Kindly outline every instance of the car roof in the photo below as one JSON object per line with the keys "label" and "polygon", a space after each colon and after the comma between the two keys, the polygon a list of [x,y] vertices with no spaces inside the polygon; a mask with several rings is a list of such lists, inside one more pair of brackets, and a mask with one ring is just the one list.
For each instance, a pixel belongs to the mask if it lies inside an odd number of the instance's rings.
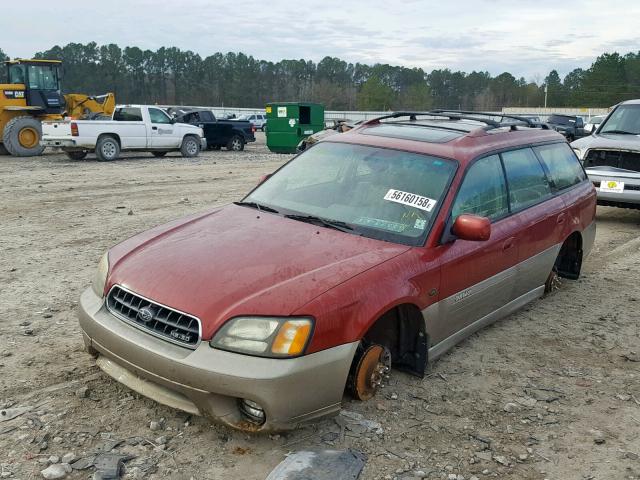
{"label": "car roof", "polygon": [[492,152],[515,147],[554,142],[566,142],[565,138],[559,133],[541,124],[533,124],[537,127],[529,127],[519,121],[517,125],[512,121],[505,123],[496,122],[492,125],[488,125],[484,121],[467,118],[456,119],[444,118],[398,120],[381,118],[370,120],[348,132],[330,137],[322,142],[331,142],[355,144],[403,150],[458,160],[463,163]]}

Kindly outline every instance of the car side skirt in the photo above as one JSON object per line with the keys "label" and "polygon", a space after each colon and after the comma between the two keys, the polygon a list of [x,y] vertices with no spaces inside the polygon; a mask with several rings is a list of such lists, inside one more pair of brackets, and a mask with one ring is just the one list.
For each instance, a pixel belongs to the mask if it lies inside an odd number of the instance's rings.
{"label": "car side skirt", "polygon": [[544,284],[538,287],[513,300],[502,307],[474,322],[446,339],[428,349],[428,357],[429,361],[437,359],[457,344],[479,330],[502,318],[507,316],[521,308],[532,301],[542,296],[544,292]]}
{"label": "car side skirt", "polygon": [[[427,307],[422,313],[425,320],[427,333],[435,343],[429,348],[428,360],[437,358],[458,343],[485,326],[511,313],[544,294],[544,284],[554,264],[562,245],[557,244],[497,274]],[[441,331],[444,323],[461,326],[455,332],[443,339],[439,339],[436,332]],[[464,325],[466,320],[473,317],[474,312],[488,312],[469,324]]]}

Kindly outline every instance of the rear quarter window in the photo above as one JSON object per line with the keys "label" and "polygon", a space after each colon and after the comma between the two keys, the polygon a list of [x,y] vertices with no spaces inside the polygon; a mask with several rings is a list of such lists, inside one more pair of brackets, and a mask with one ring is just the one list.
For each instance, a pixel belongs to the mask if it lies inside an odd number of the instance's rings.
{"label": "rear quarter window", "polygon": [[213,116],[212,112],[206,111],[201,111],[199,117],[200,115],[200,120],[204,122],[211,122],[215,121],[214,114]]}
{"label": "rear quarter window", "polygon": [[586,180],[586,175],[574,153],[566,143],[560,143],[558,144],[546,145],[533,148],[550,174],[550,177],[556,189],[561,190],[572,186]]}
{"label": "rear quarter window", "polygon": [[113,118],[114,121],[143,121],[142,116],[141,109],[133,107],[123,107],[125,108],[120,108],[115,111]]}
{"label": "rear quarter window", "polygon": [[506,174],[509,191],[509,197],[512,211],[518,211],[538,203],[551,196],[551,186],[540,162],[531,148],[526,148],[517,150],[505,152],[501,154]]}

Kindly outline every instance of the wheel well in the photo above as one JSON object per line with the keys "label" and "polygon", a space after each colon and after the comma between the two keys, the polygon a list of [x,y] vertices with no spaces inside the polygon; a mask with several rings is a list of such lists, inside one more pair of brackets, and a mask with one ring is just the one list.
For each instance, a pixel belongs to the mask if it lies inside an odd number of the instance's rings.
{"label": "wheel well", "polygon": [[391,352],[392,366],[398,369],[423,378],[427,362],[428,339],[422,314],[418,307],[412,304],[402,304],[388,311],[378,318],[361,339],[364,345],[377,344],[385,346]]}
{"label": "wheel well", "polygon": [[583,253],[582,246],[583,243],[582,236],[579,232],[574,232],[564,241],[554,265],[554,269],[560,277],[571,279],[575,280],[579,278],[582,262]]}
{"label": "wheel well", "polygon": [[118,135],[114,133],[103,133],[99,135],[97,140],[96,143],[102,138],[105,137],[111,137],[115,139],[118,143],[118,144],[121,148],[121,141],[119,135]]}

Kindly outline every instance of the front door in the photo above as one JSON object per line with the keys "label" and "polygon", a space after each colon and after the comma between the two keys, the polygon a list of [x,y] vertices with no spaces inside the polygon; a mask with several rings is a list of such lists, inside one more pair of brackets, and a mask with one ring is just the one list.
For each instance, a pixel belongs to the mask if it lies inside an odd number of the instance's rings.
{"label": "front door", "polygon": [[176,137],[175,127],[169,116],[164,112],[158,108],[148,108],[151,126],[150,137],[151,140],[150,145],[153,148],[175,148],[179,143]]}
{"label": "front door", "polygon": [[513,283],[515,276],[515,266],[518,260],[518,245],[515,233],[518,229],[518,220],[510,216],[506,184],[499,156],[493,155],[478,160],[469,168],[459,190],[451,212],[452,221],[462,213],[489,217],[492,221],[491,239],[484,241],[468,241],[457,239],[440,247],[443,251],[440,257],[441,263],[440,301],[430,307],[424,312],[432,346],[449,339],[456,339],[458,334],[465,337],[463,330],[507,304],[512,298]]}

